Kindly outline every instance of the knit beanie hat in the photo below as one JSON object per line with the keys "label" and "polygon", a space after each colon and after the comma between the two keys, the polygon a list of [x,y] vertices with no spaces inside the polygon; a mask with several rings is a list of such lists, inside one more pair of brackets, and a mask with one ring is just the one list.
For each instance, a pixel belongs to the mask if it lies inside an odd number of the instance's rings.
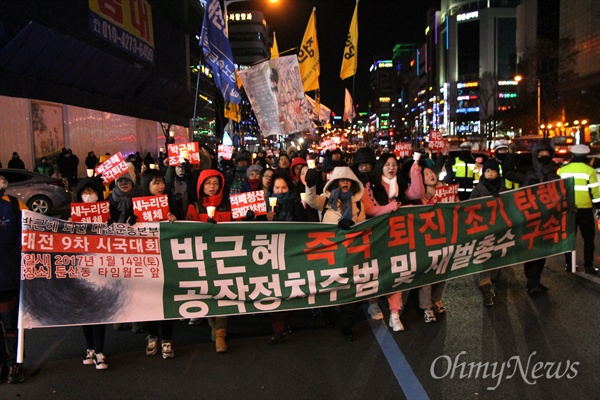
{"label": "knit beanie hat", "polygon": [[483,164],[482,171],[484,174],[486,170],[489,169],[495,170],[499,175],[500,173],[500,167],[498,161],[494,159],[489,159]]}

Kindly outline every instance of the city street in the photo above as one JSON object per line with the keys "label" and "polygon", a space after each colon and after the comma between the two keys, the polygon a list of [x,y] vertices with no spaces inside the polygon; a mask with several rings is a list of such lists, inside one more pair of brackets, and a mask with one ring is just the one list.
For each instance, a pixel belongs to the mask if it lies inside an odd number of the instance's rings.
{"label": "city street", "polygon": [[[270,345],[271,324],[268,314],[230,317],[228,332],[229,353],[216,354],[207,322],[192,327],[185,321],[176,322],[173,344],[176,357],[164,361],[160,356],[148,357],[144,354],[145,334],[133,334],[130,329],[118,331],[108,326],[106,341],[109,369],[103,371],[81,364],[86,351],[80,327],[29,330],[25,332],[25,358],[26,380],[20,384],[0,384],[1,399],[380,399],[600,399],[600,383],[597,378],[600,361],[599,333],[600,323],[595,307],[600,303],[600,278],[580,273],[571,274],[564,271],[563,255],[548,259],[541,281],[550,288],[546,295],[531,299],[527,294],[521,265],[505,268],[498,281],[494,307],[484,307],[475,276],[468,276],[448,282],[443,299],[448,309],[435,323],[426,324],[417,305],[416,291],[405,296],[404,332],[392,332],[384,322],[365,319],[365,304],[357,305],[356,341],[348,343],[320,317],[307,310],[292,313],[291,332],[283,345]],[[387,317],[386,301],[380,302]]]}

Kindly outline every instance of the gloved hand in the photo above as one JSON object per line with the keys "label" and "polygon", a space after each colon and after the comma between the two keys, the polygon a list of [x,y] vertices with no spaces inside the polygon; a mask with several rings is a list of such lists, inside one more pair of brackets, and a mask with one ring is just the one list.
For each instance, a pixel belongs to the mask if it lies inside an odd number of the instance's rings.
{"label": "gloved hand", "polygon": [[136,215],[131,215],[128,219],[127,221],[131,227],[132,226],[137,222],[138,217]]}
{"label": "gloved hand", "polygon": [[248,210],[244,219],[244,221],[253,221],[255,218],[255,212],[254,214],[253,210]]}
{"label": "gloved hand", "polygon": [[112,219],[108,219],[106,223],[107,225],[108,226],[112,226],[110,225],[114,224],[115,221],[111,218]]}
{"label": "gloved hand", "polygon": [[338,223],[338,227],[341,229],[345,230],[349,230],[355,223],[352,219],[340,219]]}
{"label": "gloved hand", "polygon": [[317,170],[315,169],[308,169],[308,170],[305,176],[306,186],[310,188],[314,187],[316,185],[317,181]]}

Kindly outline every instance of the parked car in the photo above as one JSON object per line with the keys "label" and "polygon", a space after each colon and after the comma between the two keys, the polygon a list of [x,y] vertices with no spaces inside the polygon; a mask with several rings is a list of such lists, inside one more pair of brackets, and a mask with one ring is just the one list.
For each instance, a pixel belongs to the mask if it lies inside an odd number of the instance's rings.
{"label": "parked car", "polygon": [[72,194],[68,189],[68,187],[62,179],[46,176],[32,171],[17,169],[0,169],[0,175],[2,175],[8,180],[9,184],[6,193],[18,198],[26,204],[30,210],[43,214],[53,214],[69,207],[72,198]]}

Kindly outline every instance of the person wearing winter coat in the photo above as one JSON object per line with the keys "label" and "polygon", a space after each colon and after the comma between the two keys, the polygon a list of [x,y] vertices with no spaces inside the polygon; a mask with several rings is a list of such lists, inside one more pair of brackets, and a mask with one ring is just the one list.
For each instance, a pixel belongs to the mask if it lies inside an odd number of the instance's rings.
{"label": "person wearing winter coat", "polygon": [[[418,163],[413,163],[409,173],[411,184],[405,179],[401,179],[399,162],[393,153],[387,153],[380,156],[376,163],[372,173],[370,181],[366,186],[362,199],[365,206],[365,212],[369,218],[386,214],[395,211],[401,206],[410,201],[423,198],[425,192],[421,172],[421,168]],[[403,331],[404,327],[399,319],[403,307],[402,292],[395,292],[387,296],[390,313],[389,326],[395,331]],[[375,299],[371,299],[368,310],[372,319],[378,320],[383,319],[383,314]]]}
{"label": "person wearing winter coat", "polygon": [[[318,179],[318,170],[309,168],[305,178],[306,184],[306,204],[322,213],[322,223],[337,224],[340,229],[350,229],[353,225],[366,220],[365,208],[362,202],[364,186],[349,167],[335,167],[330,179],[324,187],[322,195],[317,195],[316,186]],[[348,341],[354,341],[353,329],[355,304],[345,304],[340,306],[340,327],[343,338]],[[322,310],[329,322],[332,318],[333,306]]]}
{"label": "person wearing winter coat", "polygon": [[[557,173],[559,166],[553,160],[555,151],[550,142],[544,141],[537,145],[532,154],[532,161],[531,165],[519,170],[515,167],[514,153],[514,149],[511,149],[508,156],[503,163],[503,175],[505,179],[518,183],[523,187],[559,179],[561,178]],[[527,293],[533,297],[544,294],[548,291],[548,287],[541,283],[541,277],[545,264],[545,258],[529,261],[524,263],[524,273],[527,279]]]}
{"label": "person wearing winter coat", "polygon": [[134,186],[134,182],[129,172],[116,178],[116,184],[109,197],[108,198],[110,206],[110,217],[109,224],[114,222],[121,223],[128,223],[133,226],[137,221],[137,217],[134,215],[132,198],[138,195],[138,189]]}
{"label": "person wearing winter coat", "polygon": [[[223,195],[228,190],[225,186],[225,177],[217,170],[209,169],[201,171],[197,185],[197,191],[198,200],[192,203],[188,208],[186,219],[192,221],[211,222],[209,223],[227,222],[232,220],[231,207],[228,196]],[[208,317],[208,322],[211,327],[211,338],[215,343],[216,353],[222,353],[227,352],[226,336],[227,328],[227,317]],[[215,207],[215,212],[213,216],[209,216],[207,207]]]}
{"label": "person wearing winter coat", "polygon": [[[82,325],[82,329],[86,345],[86,355],[83,361],[83,365],[95,365],[97,370],[103,370],[109,368],[104,353],[104,348],[106,324],[95,324],[93,325]],[[77,203],[92,203],[104,201],[104,189],[102,181],[97,177],[87,177],[80,180],[76,189],[74,201]]]}
{"label": "person wearing winter coat", "polygon": [[[482,176],[479,182],[473,189],[471,193],[471,199],[488,196],[498,197],[499,193],[507,190],[505,186],[504,180],[501,176],[500,171],[500,163],[495,159],[489,159],[483,164],[482,171]],[[479,272],[479,288],[482,292],[484,305],[489,307],[493,305],[493,299],[495,292],[493,291],[494,283],[498,278],[500,271],[499,269],[488,271]]]}

